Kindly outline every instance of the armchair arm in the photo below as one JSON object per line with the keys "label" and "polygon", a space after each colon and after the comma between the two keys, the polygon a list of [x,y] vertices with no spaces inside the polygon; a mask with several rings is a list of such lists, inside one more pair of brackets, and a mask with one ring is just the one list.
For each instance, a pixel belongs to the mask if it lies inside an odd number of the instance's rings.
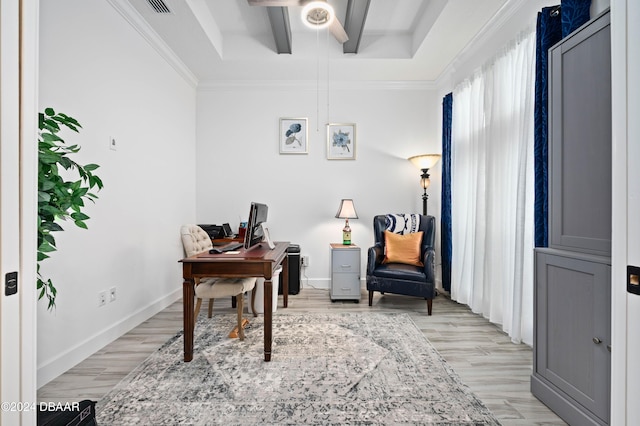
{"label": "armchair arm", "polygon": [[435,250],[432,246],[425,249],[423,262],[424,264],[424,271],[426,276],[427,282],[435,283]]}
{"label": "armchair arm", "polygon": [[369,248],[368,250],[367,273],[367,275],[371,275],[377,264],[381,264],[384,254],[383,249],[379,243],[374,246]]}

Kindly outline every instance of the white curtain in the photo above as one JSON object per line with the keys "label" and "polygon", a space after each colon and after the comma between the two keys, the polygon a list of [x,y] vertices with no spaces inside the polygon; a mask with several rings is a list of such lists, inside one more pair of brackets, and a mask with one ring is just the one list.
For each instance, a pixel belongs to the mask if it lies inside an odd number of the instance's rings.
{"label": "white curtain", "polygon": [[502,326],[514,342],[533,343],[533,202],[534,198],[533,169],[534,126],[533,119],[535,69],[535,31],[529,31],[510,44],[492,60],[470,78],[456,87],[453,94],[452,139],[452,278],[451,295],[454,300],[469,305],[473,311]]}

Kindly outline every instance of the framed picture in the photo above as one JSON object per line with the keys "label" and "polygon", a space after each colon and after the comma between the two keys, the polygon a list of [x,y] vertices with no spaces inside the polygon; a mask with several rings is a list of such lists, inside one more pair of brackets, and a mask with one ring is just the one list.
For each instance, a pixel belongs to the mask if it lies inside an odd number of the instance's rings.
{"label": "framed picture", "polygon": [[339,124],[333,123],[327,125],[327,159],[343,159],[354,160],[355,158],[356,146],[356,125],[352,123],[343,123]]}
{"label": "framed picture", "polygon": [[280,118],[280,133],[279,150],[280,154],[308,154],[308,141],[307,118]]}

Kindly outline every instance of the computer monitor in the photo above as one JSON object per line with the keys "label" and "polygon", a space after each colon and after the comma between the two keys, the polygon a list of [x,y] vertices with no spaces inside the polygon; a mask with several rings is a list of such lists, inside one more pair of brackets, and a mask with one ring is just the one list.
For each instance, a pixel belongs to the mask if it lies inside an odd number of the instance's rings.
{"label": "computer monitor", "polygon": [[252,202],[251,204],[244,241],[244,247],[246,251],[260,244],[264,237],[264,233],[262,224],[266,223],[268,210],[268,206],[262,203]]}

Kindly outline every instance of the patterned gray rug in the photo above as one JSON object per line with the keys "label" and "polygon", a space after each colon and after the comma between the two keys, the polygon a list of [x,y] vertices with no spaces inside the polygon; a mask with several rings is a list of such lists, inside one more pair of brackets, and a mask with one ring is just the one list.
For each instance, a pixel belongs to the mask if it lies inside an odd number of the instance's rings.
{"label": "patterned gray rug", "polygon": [[193,362],[184,364],[182,332],[172,338],[133,371],[97,404],[97,420],[99,425],[165,425],[170,424],[211,425],[320,424],[358,424],[499,425],[498,421],[467,387],[437,352],[407,314],[356,313],[290,315],[275,313],[274,318],[274,338],[272,362],[263,362],[262,317],[252,318],[244,342],[226,337],[235,324],[235,315],[216,315],[211,319],[202,316],[196,327]]}

